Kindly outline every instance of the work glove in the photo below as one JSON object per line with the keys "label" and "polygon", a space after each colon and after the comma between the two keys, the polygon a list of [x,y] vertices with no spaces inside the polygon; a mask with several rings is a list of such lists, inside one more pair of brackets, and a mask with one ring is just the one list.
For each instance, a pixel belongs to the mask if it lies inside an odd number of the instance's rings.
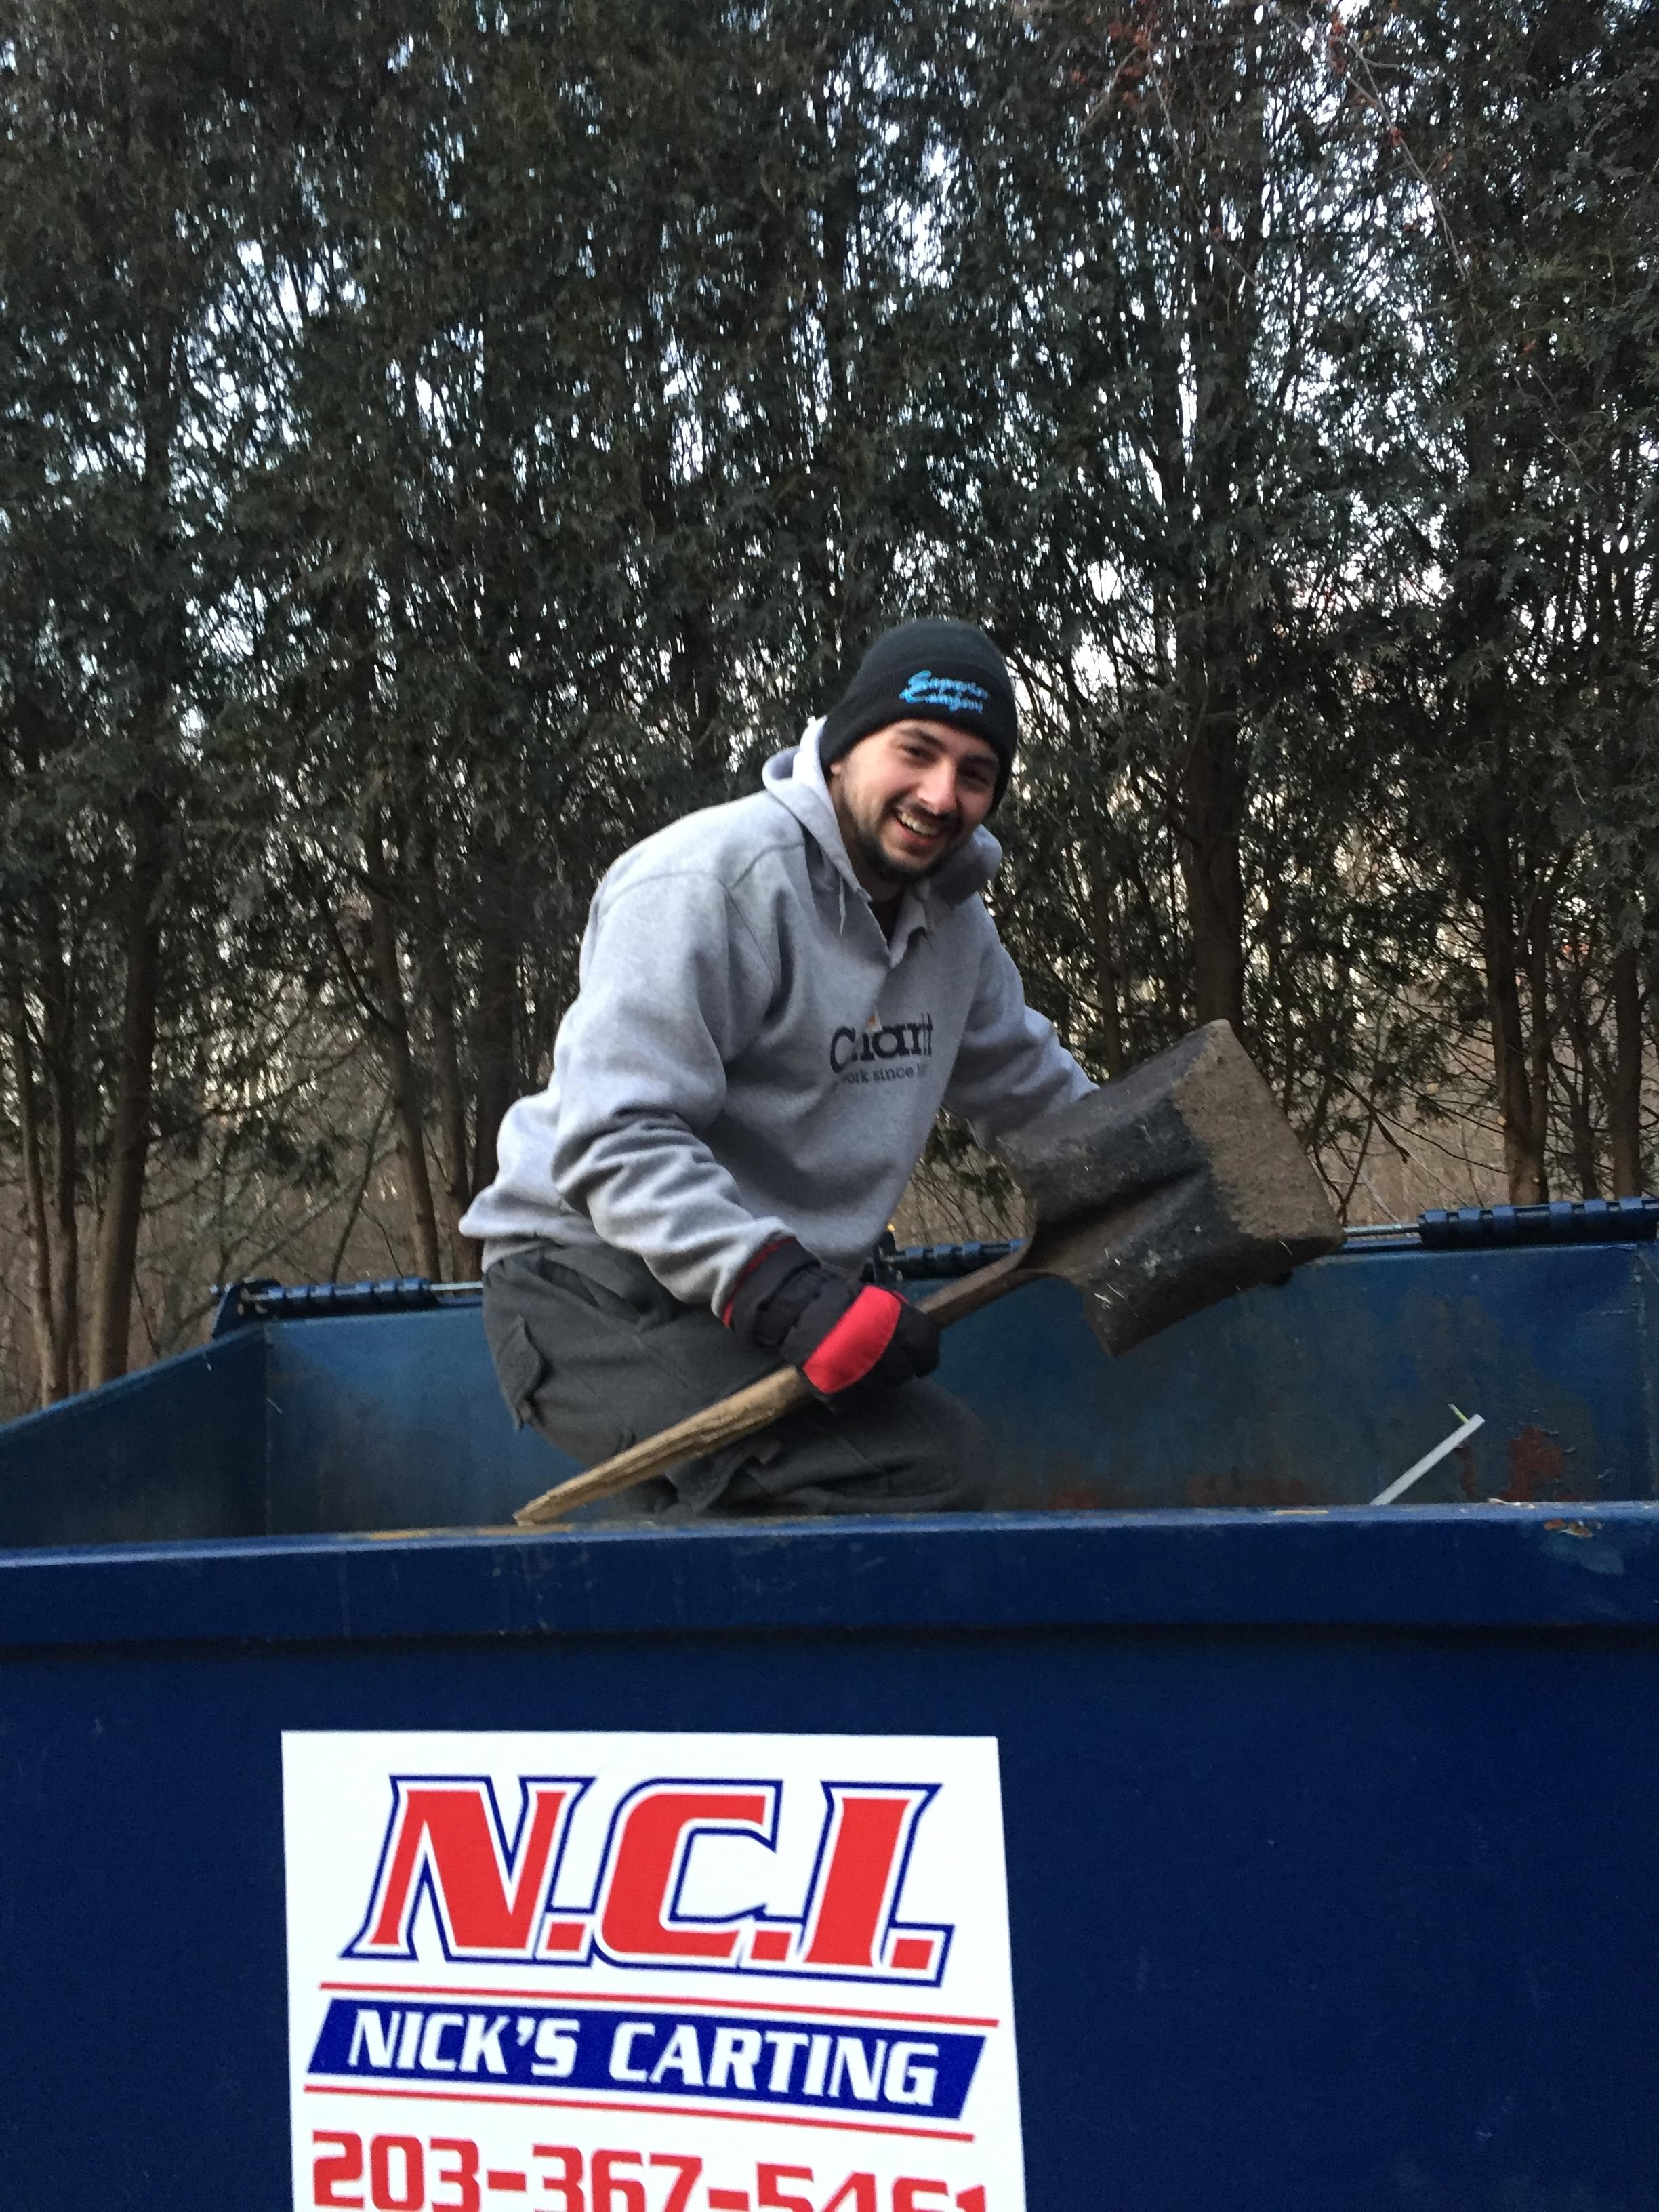
{"label": "work glove", "polygon": [[939,1358],[939,1328],[931,1317],[890,1290],[860,1285],[817,1261],[797,1240],[786,1237],[762,1249],[740,1278],[721,1318],[739,1339],[797,1367],[819,1400],[841,1410],[861,1404],[890,1386],[933,1372]]}

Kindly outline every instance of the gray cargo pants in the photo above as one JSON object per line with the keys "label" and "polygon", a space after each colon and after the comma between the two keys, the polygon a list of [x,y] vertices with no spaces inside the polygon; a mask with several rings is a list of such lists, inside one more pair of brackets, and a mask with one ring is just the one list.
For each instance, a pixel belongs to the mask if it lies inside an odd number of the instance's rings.
{"label": "gray cargo pants", "polygon": [[[575,1248],[544,1243],[497,1261],[484,1276],[483,1324],[501,1389],[517,1424],[530,1425],[584,1466],[592,1465],[759,1378],[776,1364],[737,1340],[707,1310],[673,1299],[636,1256],[609,1248]],[[618,1516],[774,1511],[819,1513],[969,1510],[982,1504],[991,1469],[992,1440],[975,1414],[934,1382],[917,1379],[890,1390],[866,1407],[840,1414],[817,1404],[790,1415],[769,1431],[674,1468],[611,1502]]]}

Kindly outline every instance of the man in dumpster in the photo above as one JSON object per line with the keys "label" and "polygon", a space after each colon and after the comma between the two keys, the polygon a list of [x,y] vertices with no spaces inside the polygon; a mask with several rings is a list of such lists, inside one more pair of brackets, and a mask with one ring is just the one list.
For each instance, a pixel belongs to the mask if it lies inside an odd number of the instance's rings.
{"label": "man in dumpster", "polygon": [[801,1370],[819,1403],[627,1494],[634,1512],[948,1510],[979,1504],[990,1473],[990,1437],[975,1414],[927,1377],[939,1358],[938,1326],[896,1292],[858,1279],[944,1105],[988,1141],[1079,1098],[1093,1086],[1024,995],[980,895],[1001,856],[983,823],[1006,789],[1018,738],[1015,695],[1002,656],[985,632],[959,621],[908,622],[876,640],[830,713],[766,766],[760,793],[690,815],[622,855],[599,884],[581,951],[580,994],[560,1027],[549,1086],[511,1108],[500,1131],[498,1175],[461,1224],[484,1243],[484,1322],[501,1385],[515,1418],[590,1466],[789,1363]]}

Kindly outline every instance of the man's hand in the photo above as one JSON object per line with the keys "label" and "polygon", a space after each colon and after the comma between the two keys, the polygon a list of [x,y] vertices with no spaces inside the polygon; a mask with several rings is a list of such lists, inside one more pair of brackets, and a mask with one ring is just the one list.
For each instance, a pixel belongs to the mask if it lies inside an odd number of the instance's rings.
{"label": "man's hand", "polygon": [[794,1239],[783,1239],[761,1251],[741,1277],[721,1318],[738,1337],[798,1368],[817,1395],[829,1404],[848,1407],[895,1384],[933,1372],[939,1358],[939,1329],[929,1316],[890,1290],[861,1285],[820,1263]]}

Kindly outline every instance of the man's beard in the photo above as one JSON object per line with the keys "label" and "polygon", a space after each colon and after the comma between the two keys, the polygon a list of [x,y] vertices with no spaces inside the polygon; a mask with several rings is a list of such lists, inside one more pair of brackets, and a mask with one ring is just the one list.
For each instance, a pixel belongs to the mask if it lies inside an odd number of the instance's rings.
{"label": "man's beard", "polygon": [[[921,882],[935,872],[957,849],[962,841],[958,831],[943,831],[940,850],[931,857],[914,862],[896,859],[879,842],[879,825],[873,830],[854,817],[852,823],[852,840],[858,854],[872,872],[898,890],[911,883]],[[891,809],[884,809],[879,822],[884,822]]]}

